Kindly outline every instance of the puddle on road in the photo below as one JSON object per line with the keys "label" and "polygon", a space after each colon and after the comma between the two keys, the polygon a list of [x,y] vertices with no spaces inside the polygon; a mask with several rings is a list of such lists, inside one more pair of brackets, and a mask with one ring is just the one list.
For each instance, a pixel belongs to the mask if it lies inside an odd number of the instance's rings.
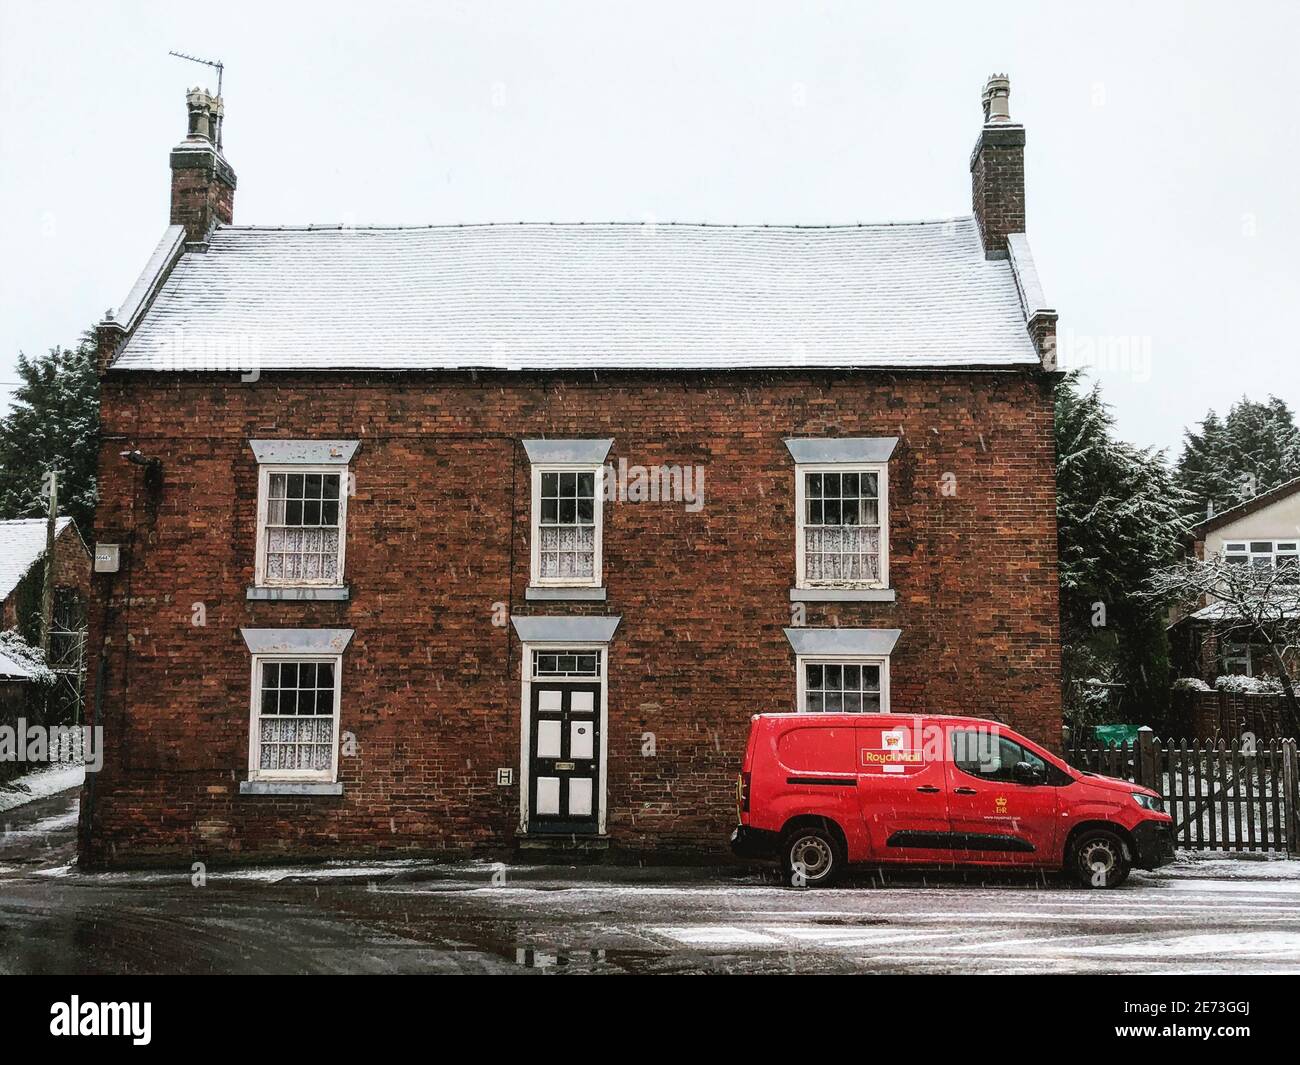
{"label": "puddle on road", "polygon": [[814,919],[812,923],[818,925],[845,926],[879,926],[892,924],[890,920],[877,917],[850,915],[825,916]]}
{"label": "puddle on road", "polygon": [[626,973],[650,972],[660,963],[672,957],[674,952],[666,950],[632,949],[627,948],[576,950],[519,946],[515,950],[514,962],[522,968],[553,972],[594,973],[616,970]]}

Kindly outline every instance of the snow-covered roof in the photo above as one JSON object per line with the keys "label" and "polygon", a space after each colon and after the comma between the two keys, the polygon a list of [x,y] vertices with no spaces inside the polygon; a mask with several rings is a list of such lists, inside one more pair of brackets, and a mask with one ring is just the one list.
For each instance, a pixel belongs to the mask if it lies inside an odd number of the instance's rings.
{"label": "snow-covered roof", "polygon": [[40,648],[29,645],[15,629],[0,631],[0,681],[25,681],[38,680],[44,682],[54,681],[54,674],[46,665],[44,652]]}
{"label": "snow-covered roof", "polygon": [[0,680],[30,680],[35,678],[36,672],[0,650]]}
{"label": "snow-covered roof", "polygon": [[0,645],[0,681],[31,681],[35,680],[46,681],[53,679],[54,675],[45,665],[43,657],[37,648],[31,655],[14,654],[15,648]]}
{"label": "snow-covered roof", "polygon": [[[159,266],[157,292],[112,365],[116,370],[294,369],[723,369],[745,367],[1019,367],[1041,363],[1026,327],[1026,304],[1042,304],[1035,279],[1018,279],[1011,260],[986,260],[973,218],[932,222],[821,227],[630,224],[540,224],[378,228],[299,228],[217,227],[203,252],[192,248]],[[148,284],[141,279],[117,319],[126,329]]]}
{"label": "snow-covered roof", "polygon": [[[1244,616],[1236,606],[1222,601],[1216,600],[1191,613],[1190,618],[1197,621],[1212,622],[1239,620]],[[1270,604],[1276,611],[1278,615],[1300,615],[1300,594],[1290,594],[1280,593],[1271,600]]]}
{"label": "snow-covered roof", "polygon": [[[0,602],[7,598],[37,560],[43,556],[46,544],[46,519],[0,520]],[[69,517],[57,518],[56,535],[61,535],[71,522]]]}
{"label": "snow-covered roof", "polygon": [[1050,307],[1044,295],[1027,238],[1024,233],[1014,233],[1007,236],[1008,254],[1016,281],[1023,311],[1027,320],[1042,315],[1055,315],[1055,310]]}
{"label": "snow-covered roof", "polygon": [[1236,608],[1219,601],[1215,601],[1192,612],[1188,615],[1192,620],[1201,621],[1213,621],[1236,620],[1241,616]]}

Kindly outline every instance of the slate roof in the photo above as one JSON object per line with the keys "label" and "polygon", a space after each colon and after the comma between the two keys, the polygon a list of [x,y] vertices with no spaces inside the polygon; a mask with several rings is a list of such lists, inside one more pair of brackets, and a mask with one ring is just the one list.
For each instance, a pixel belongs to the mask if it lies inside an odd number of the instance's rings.
{"label": "slate roof", "polygon": [[[0,602],[7,598],[30,569],[44,555],[46,543],[46,518],[0,520]],[[71,523],[70,517],[59,517],[56,522],[56,539]]]}
{"label": "slate roof", "polygon": [[987,261],[975,223],[970,217],[934,222],[822,227],[631,224],[540,224],[378,228],[271,228],[223,226],[213,231],[206,251],[186,250],[172,226],[116,319],[130,334],[113,365],[116,370],[193,370],[256,367],[263,370],[634,369],[1020,367],[1041,363],[1026,328],[1026,300],[1042,299],[1028,254]]}

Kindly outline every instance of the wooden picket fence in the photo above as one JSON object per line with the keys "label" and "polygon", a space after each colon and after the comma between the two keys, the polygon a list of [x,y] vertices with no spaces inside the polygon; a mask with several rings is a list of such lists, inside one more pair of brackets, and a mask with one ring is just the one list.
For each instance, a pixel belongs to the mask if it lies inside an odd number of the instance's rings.
{"label": "wooden picket fence", "polygon": [[1144,729],[1137,740],[1119,745],[1088,738],[1066,737],[1064,753],[1066,760],[1075,768],[1132,781],[1158,791],[1174,821],[1176,845],[1186,849],[1232,851],[1277,851],[1300,856],[1300,798],[1296,740],[1272,740],[1263,744],[1217,741],[1160,740]]}

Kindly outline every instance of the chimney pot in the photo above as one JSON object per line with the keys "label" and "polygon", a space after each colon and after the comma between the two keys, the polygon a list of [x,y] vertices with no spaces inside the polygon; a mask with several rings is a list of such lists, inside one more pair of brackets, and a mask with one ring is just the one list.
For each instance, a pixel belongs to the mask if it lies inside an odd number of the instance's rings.
{"label": "chimney pot", "polygon": [[211,131],[210,127],[212,99],[207,92],[196,87],[187,92],[186,98],[188,113],[188,137],[194,139],[211,140]]}
{"label": "chimney pot", "polygon": [[1010,85],[1009,78],[1004,74],[993,74],[987,79],[982,96],[985,123],[1010,123],[1009,104]]}
{"label": "chimney pot", "polygon": [[171,224],[185,226],[189,243],[203,243],[216,224],[233,224],[233,198],[237,178],[221,151],[221,141],[224,106],[220,97],[214,97],[205,90],[196,87],[185,93],[188,117],[187,136],[171,152],[172,189],[170,215]]}
{"label": "chimney pot", "polygon": [[210,131],[211,139],[219,153],[222,147],[222,124],[224,116],[224,104],[221,96],[211,97],[210,116]]}

